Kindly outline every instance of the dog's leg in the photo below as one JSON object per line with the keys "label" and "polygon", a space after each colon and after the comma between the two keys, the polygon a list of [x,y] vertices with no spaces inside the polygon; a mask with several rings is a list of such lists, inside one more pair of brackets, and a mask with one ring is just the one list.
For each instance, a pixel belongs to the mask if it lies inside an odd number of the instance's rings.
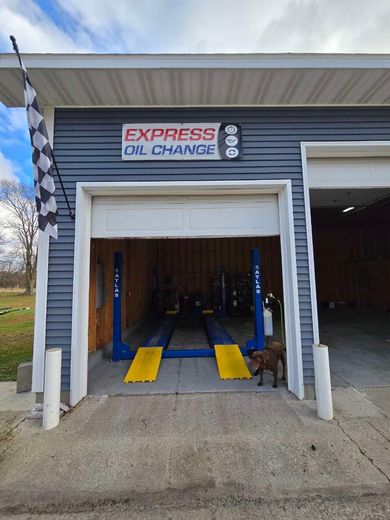
{"label": "dog's leg", "polygon": [[263,371],[264,370],[260,369],[258,371],[260,374],[260,378],[258,384],[258,386],[262,386],[263,384]]}
{"label": "dog's leg", "polygon": [[284,350],[283,350],[281,354],[281,359],[283,370],[282,376],[282,380],[285,381],[286,379],[286,356]]}
{"label": "dog's leg", "polygon": [[277,388],[278,386],[278,363],[277,361],[273,371],[274,377],[273,384],[273,388]]}

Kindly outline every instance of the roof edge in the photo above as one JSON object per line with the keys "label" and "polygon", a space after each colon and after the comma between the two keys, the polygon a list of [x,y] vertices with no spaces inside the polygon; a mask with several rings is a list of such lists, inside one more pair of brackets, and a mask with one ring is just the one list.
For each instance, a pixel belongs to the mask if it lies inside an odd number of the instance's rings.
{"label": "roof edge", "polygon": [[[343,69],[347,68],[362,69],[385,69],[390,68],[390,54],[331,54],[309,53],[280,53],[198,54],[94,54],[72,53],[50,53],[44,54],[30,53],[22,55],[25,63],[29,68],[66,69],[91,68],[122,69],[120,68],[148,69],[165,68],[169,69],[176,68],[203,68],[207,69],[216,68],[246,69],[250,68],[259,69],[319,69]],[[1,53],[0,58],[0,68],[6,69],[20,68],[15,53]]]}

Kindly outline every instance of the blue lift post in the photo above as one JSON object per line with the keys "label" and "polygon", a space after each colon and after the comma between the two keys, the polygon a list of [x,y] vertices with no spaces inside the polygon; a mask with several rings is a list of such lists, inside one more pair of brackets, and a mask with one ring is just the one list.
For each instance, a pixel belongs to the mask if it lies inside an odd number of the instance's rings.
{"label": "blue lift post", "polygon": [[122,341],[122,319],[121,315],[122,301],[122,252],[114,252],[114,275],[113,298],[113,342],[112,361],[117,361],[130,359],[134,358],[135,353],[130,351],[130,346]]}
{"label": "blue lift post", "polygon": [[255,349],[256,350],[261,350],[265,348],[264,337],[263,315],[262,302],[261,278],[260,265],[260,252],[258,248],[254,248],[251,252],[252,270],[253,299],[254,311],[255,333],[255,337],[248,341],[246,345],[247,350]]}

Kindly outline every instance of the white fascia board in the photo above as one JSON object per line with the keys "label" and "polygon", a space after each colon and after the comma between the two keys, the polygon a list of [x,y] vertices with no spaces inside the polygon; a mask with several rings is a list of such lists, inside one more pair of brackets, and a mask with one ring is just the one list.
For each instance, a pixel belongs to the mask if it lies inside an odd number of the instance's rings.
{"label": "white fascia board", "polygon": [[[33,69],[176,69],[332,69],[390,69],[390,54],[293,54],[287,53],[285,54],[23,54],[23,59],[27,67]],[[0,54],[0,68],[20,68],[15,55],[11,53]]]}
{"label": "white fascia board", "polygon": [[261,193],[279,193],[285,186],[285,181],[273,180],[261,180],[257,181],[158,181],[158,190],[155,183],[139,181],[137,182],[128,181],[113,183],[109,181],[105,182],[80,182],[76,184],[93,196],[106,195],[104,196],[123,195],[151,195],[168,196],[184,194],[199,195],[211,195],[215,193],[227,195],[232,194],[251,194],[256,192]]}
{"label": "white fascia board", "polygon": [[306,158],[333,158],[342,157],[346,158],[359,157],[386,157],[390,156],[390,141],[319,141],[315,142],[301,142],[301,146],[305,149]]}

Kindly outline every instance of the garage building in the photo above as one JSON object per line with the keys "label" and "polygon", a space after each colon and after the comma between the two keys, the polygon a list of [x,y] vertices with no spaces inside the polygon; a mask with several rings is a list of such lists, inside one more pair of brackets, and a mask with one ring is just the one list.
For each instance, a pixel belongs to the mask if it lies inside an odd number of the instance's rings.
{"label": "garage building", "polygon": [[[45,348],[62,347],[62,384],[64,399],[75,405],[88,393],[140,393],[156,391],[258,391],[254,379],[217,385],[218,373],[211,370],[212,359],[188,358],[163,359],[157,382],[128,385],[121,383],[130,361],[111,363],[104,356],[113,344],[114,290],[120,291],[120,335],[135,351],[155,329],[159,314],[175,310],[182,318],[173,331],[168,350],[209,349],[200,311],[213,311],[236,343],[243,347],[253,331],[253,301],[251,293],[251,250],[260,250],[263,297],[271,292],[284,308],[274,307],[274,339],[285,340],[288,370],[287,388],[300,399],[314,397],[313,344],[329,343],[333,384],[361,386],[389,383],[388,311],[390,307],[388,206],[390,191],[390,106],[390,57],[381,55],[26,55],[25,62],[43,107],[55,154],[76,219],[69,218],[63,194],[57,185],[59,239],[39,235],[36,324],[34,346],[33,391],[42,393]],[[17,61],[13,55],[1,55],[0,100],[9,107],[23,106],[23,94]],[[178,141],[205,129],[217,128],[218,143],[174,148]],[[120,287],[115,287],[115,253],[121,253]],[[148,138],[153,130],[165,141],[148,150]],[[238,144],[228,145],[227,135],[238,135]],[[141,128],[144,137],[135,140]]]}

